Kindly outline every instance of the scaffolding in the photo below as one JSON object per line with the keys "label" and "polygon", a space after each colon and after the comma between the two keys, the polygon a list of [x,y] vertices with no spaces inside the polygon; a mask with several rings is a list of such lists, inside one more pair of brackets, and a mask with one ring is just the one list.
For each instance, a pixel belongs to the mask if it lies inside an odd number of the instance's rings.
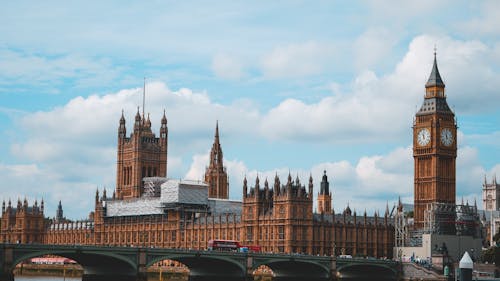
{"label": "scaffolding", "polygon": [[163,177],[145,177],[144,179],[143,177],[144,184],[144,188],[143,197],[160,197],[161,193],[161,184],[162,184],[167,181],[167,179]]}
{"label": "scaffolding", "polygon": [[456,205],[452,203],[442,203],[435,202],[427,204],[424,214],[424,226],[423,233],[435,234],[446,235],[456,235]]}
{"label": "scaffolding", "polygon": [[477,211],[477,205],[471,206],[467,203],[466,205],[456,205],[456,211],[457,215],[456,226],[457,235],[473,236],[474,238],[478,238],[482,236],[481,234],[480,221],[480,217]]}
{"label": "scaffolding", "polygon": [[401,203],[399,205],[396,212],[394,217],[395,221],[395,246],[398,247],[406,247],[408,244],[408,224],[407,219],[404,213],[404,209]]}

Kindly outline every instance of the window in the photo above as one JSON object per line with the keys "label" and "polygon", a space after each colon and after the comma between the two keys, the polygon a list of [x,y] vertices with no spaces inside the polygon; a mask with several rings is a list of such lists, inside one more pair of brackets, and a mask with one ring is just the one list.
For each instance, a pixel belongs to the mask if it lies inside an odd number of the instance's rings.
{"label": "window", "polygon": [[247,235],[246,240],[248,241],[252,241],[253,239],[253,228],[251,226],[247,226]]}
{"label": "window", "polygon": [[278,226],[278,232],[280,241],[281,240],[285,239],[284,226]]}

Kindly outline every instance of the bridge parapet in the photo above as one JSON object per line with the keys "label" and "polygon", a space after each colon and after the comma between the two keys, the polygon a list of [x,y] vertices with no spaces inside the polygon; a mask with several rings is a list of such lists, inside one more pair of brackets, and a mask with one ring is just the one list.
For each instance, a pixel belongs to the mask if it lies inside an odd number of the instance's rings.
{"label": "bridge parapet", "polygon": [[[145,281],[148,267],[161,260],[169,259],[178,261],[186,265],[190,270],[190,280],[251,280],[253,271],[263,264],[272,269],[275,275],[275,280],[288,279],[320,280],[325,281],[335,279],[338,275],[347,274],[361,270],[371,270],[380,272],[392,276],[384,280],[395,280],[399,273],[400,266],[397,262],[385,260],[367,259],[344,259],[327,256],[315,256],[291,254],[243,253],[157,248],[111,247],[96,246],[24,244],[0,244],[0,281],[13,281],[12,271],[17,264],[30,258],[49,254],[67,257],[74,260],[84,268],[84,280],[120,280]],[[120,277],[114,278],[115,273],[121,273]]]}

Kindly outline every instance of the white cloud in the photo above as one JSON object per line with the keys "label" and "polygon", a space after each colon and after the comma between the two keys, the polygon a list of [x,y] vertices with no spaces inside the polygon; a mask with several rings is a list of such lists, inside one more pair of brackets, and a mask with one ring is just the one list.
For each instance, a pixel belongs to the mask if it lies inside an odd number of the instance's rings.
{"label": "white cloud", "polygon": [[268,78],[290,78],[307,76],[317,74],[322,72],[330,67],[336,50],[332,44],[311,41],[305,43],[282,46],[276,48],[262,58],[261,66],[264,76]]}
{"label": "white cloud", "polygon": [[459,25],[464,30],[472,34],[487,34],[496,35],[500,34],[500,30],[498,27],[498,20],[500,16],[500,2],[493,0],[488,0],[486,1],[482,1],[480,5],[481,14],[479,17],[475,17],[468,21]]}
{"label": "white cloud", "polygon": [[[495,51],[477,41],[461,41],[448,38],[439,38],[423,35],[413,39],[405,56],[392,73],[378,78],[375,73],[368,71],[363,72],[355,78],[351,86],[351,92],[347,94],[328,96],[315,103],[308,104],[296,99],[286,99],[266,113],[261,127],[263,134],[273,139],[290,140],[345,141],[368,141],[400,138],[406,136],[416,110],[420,107],[425,92],[424,86],[432,67],[432,53],[435,42],[439,46],[438,63],[441,75],[447,86],[448,104],[455,109],[458,115],[489,111],[493,110],[500,100],[497,90],[500,86],[500,73],[483,62]],[[477,93],[477,85],[482,85],[481,91]]]}
{"label": "white cloud", "polygon": [[243,65],[236,58],[226,54],[218,54],[213,58],[211,67],[215,74],[219,77],[224,79],[235,80],[242,78],[244,76],[243,69]]}
{"label": "white cloud", "polygon": [[[150,112],[154,131],[158,129],[161,116],[166,108],[169,130],[169,176],[180,177],[184,175],[200,180],[208,161],[205,154],[212,141],[215,120],[220,119],[227,142],[254,139],[274,142],[279,145],[284,142],[354,144],[361,142],[375,144],[395,139],[411,141],[411,126],[416,106],[423,101],[424,85],[431,68],[433,43],[438,42],[440,71],[447,86],[449,103],[456,105],[457,115],[493,108],[500,100],[493,87],[500,82],[499,73],[479,63],[492,50],[478,41],[471,42],[425,36],[419,36],[410,43],[408,51],[393,73],[379,77],[374,72],[364,71],[355,78],[350,86],[350,93],[335,93],[316,102],[306,103],[297,99],[287,99],[265,112],[251,100],[239,100],[227,105],[214,103],[207,93],[184,88],[174,91],[161,82],[148,82],[146,112]],[[32,163],[49,178],[39,183],[41,190],[58,189],[62,192],[82,185],[86,191],[104,185],[113,190],[115,179],[117,125],[121,110],[124,109],[128,132],[132,130],[132,121],[138,105],[142,103],[142,88],[123,90],[109,94],[75,98],[64,105],[45,112],[27,113],[17,121],[20,134],[24,134],[22,140],[11,145],[11,151],[21,163]],[[304,181],[312,171],[316,183],[321,177],[322,171],[326,166],[338,189],[338,202],[351,202],[357,206],[374,206],[390,196],[400,194],[406,198],[411,192],[411,157],[405,149],[398,149],[387,155],[370,155],[359,158],[355,164],[339,159],[295,171]],[[457,193],[473,194],[484,173],[474,149],[467,146],[459,151]],[[315,70],[314,61],[323,55],[314,53],[324,48],[316,43],[302,45],[276,50],[276,69],[276,75],[289,75],[281,72],[304,59],[306,68]],[[256,176],[257,170],[247,168],[243,160],[226,160],[230,176],[231,196],[240,197],[242,177],[246,174],[250,179]],[[258,174],[263,178],[273,179],[276,172],[284,179],[289,169],[282,166]],[[494,86],[474,95],[469,80],[465,76]],[[35,187],[30,182],[19,181],[27,191]],[[15,172],[7,182],[16,184]],[[483,104],[477,108],[468,107],[473,103]],[[294,55],[298,60],[290,62]]]}
{"label": "white cloud", "polygon": [[79,87],[83,86],[87,87],[109,83],[119,78],[122,69],[121,67],[113,66],[110,60],[102,58],[95,58],[83,56],[75,54],[53,55],[43,55],[4,48],[0,48],[0,60],[3,62],[0,65],[0,85],[24,85],[28,83],[46,91],[50,91],[56,84],[62,83],[64,79],[75,79],[74,86]]}
{"label": "white cloud", "polygon": [[384,28],[369,28],[354,41],[354,55],[356,67],[361,70],[371,69],[392,52],[392,49],[397,42],[396,34]]}

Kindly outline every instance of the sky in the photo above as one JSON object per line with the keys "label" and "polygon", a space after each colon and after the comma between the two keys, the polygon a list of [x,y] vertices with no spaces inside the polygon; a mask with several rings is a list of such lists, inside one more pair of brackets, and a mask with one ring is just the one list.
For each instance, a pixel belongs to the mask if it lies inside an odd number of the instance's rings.
{"label": "sky", "polygon": [[138,105],[142,108],[143,83],[146,76],[145,112],[150,115],[153,129],[158,135],[161,117],[165,109],[169,127],[168,178],[202,179],[218,120],[222,147],[229,178],[231,199],[241,200],[243,177],[253,184],[257,175],[272,180],[277,173],[284,180],[289,173],[305,182],[313,175],[316,196],[323,171],[327,171],[333,196],[333,208],[338,213],[348,205],[358,212],[382,212],[401,198],[404,203],[413,203],[412,125],[415,114],[423,101],[425,83],[431,71],[435,47],[440,72],[445,84],[448,104],[455,112],[458,124],[457,200],[474,201],[482,208],[481,188],[486,176],[489,183],[500,171],[500,1],[433,1],[232,1],[200,1],[6,1],[0,13],[0,200],[45,200],[45,216],[54,217],[57,203],[61,199],[66,218],[84,219],[93,211],[95,189],[111,191],[115,189],[118,122],[123,110],[130,133]]}

